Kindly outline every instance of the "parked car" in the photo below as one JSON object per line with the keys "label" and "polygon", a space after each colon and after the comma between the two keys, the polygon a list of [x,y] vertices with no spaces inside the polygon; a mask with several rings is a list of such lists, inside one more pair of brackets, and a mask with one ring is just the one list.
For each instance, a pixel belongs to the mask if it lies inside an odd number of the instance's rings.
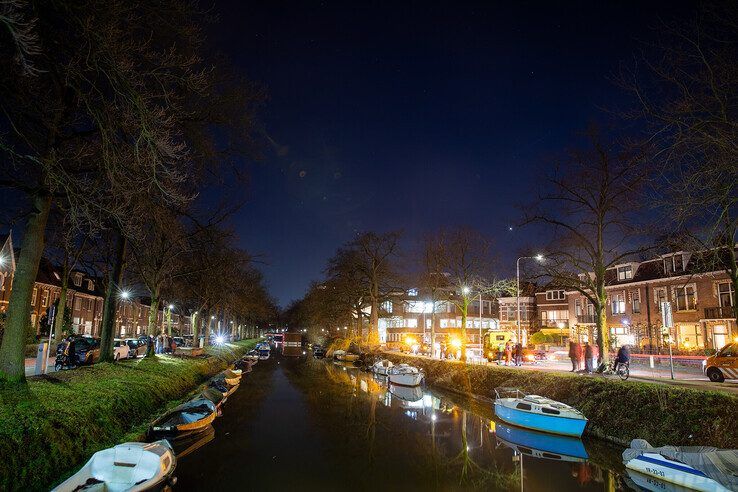
{"label": "parked car", "polygon": [[[100,339],[87,336],[75,336],[75,353],[78,365],[87,365],[92,364],[98,360],[100,356]],[[67,342],[65,341],[57,345],[57,356],[62,355],[66,346]]]}
{"label": "parked car", "polygon": [[130,352],[130,348],[128,344],[125,340],[119,339],[115,339],[113,344],[114,356],[114,360],[120,360],[129,358]]}
{"label": "parked car", "polygon": [[140,339],[129,338],[125,340],[129,348],[129,358],[136,358],[140,355],[142,356],[146,354],[147,346],[145,342]]}

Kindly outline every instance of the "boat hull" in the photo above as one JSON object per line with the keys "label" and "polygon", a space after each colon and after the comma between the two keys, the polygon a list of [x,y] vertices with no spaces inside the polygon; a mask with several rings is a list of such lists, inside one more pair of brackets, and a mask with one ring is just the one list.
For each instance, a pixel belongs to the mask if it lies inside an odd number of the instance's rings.
{"label": "boat hull", "polygon": [[500,419],[509,424],[542,432],[568,436],[581,437],[587,423],[587,419],[576,419],[564,417],[551,416],[528,412],[507,407],[495,401],[495,413]]}
{"label": "boat hull", "polygon": [[650,453],[646,453],[630,460],[626,464],[626,468],[660,480],[701,492],[726,492],[729,490],[700,471],[682,463],[668,460],[659,455]]}
{"label": "boat hull", "polygon": [[388,377],[390,383],[401,386],[405,386],[410,387],[418,386],[422,383],[423,377],[423,373],[407,374],[393,374],[389,373],[387,377]]}

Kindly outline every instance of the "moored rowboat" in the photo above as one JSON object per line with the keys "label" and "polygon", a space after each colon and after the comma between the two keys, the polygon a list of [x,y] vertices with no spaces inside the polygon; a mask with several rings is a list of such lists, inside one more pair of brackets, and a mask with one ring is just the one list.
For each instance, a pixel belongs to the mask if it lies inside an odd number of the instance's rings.
{"label": "moored rowboat", "polygon": [[202,430],[212,423],[216,416],[217,409],[213,402],[205,398],[198,398],[185,403],[176,407],[162,417],[156,420],[149,429],[150,434],[175,434],[183,432]]}
{"label": "moored rowboat", "polygon": [[147,490],[164,488],[176,481],[172,476],[176,465],[176,458],[169,444],[165,439],[151,443],[143,443],[133,442],[121,444],[95,453],[81,469],[64,482],[55,488],[52,492],[73,492],[89,490],[116,492],[128,491],[135,492]]}
{"label": "moored rowboat", "polygon": [[387,376],[390,383],[403,386],[419,386],[424,378],[424,374],[415,367],[404,364],[399,364],[388,369]]}

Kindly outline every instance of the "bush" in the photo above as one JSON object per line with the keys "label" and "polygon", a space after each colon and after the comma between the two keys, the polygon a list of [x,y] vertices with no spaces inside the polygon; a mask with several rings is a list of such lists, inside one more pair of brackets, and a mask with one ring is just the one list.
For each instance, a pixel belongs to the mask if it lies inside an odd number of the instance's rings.
{"label": "bush", "polygon": [[662,384],[615,380],[564,373],[549,373],[494,366],[467,365],[459,362],[431,360],[386,353],[386,357],[397,363],[401,361],[423,368],[428,383],[449,390],[469,395],[478,395],[493,398],[495,387],[516,387],[528,393],[538,394],[569,404],[583,412],[589,420],[587,432],[625,445],[635,438],[644,438],[654,445],[706,445],[727,448],[738,448],[738,433],[731,431],[738,420],[738,397],[727,393],[687,389]]}
{"label": "bush", "polygon": [[240,341],[229,346],[208,348],[211,357],[188,359],[168,356],[142,359],[121,363],[103,363],[32,379],[25,385],[0,389],[0,490],[48,490],[51,483],[71,474],[95,452],[118,443],[135,426],[149,423],[158,411],[173,400],[181,399],[208,377],[223,369],[239,355],[252,347],[256,341]]}

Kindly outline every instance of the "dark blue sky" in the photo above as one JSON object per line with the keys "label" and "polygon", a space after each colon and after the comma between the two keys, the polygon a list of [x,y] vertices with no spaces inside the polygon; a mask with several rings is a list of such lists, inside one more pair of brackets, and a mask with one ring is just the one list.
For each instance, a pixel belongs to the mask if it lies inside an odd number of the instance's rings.
{"label": "dark blue sky", "polygon": [[509,227],[520,219],[518,206],[534,196],[547,160],[567,147],[588,123],[606,118],[600,108],[624,104],[625,97],[609,80],[621,61],[629,61],[659,17],[690,10],[670,3],[618,2],[606,6],[599,2],[523,2],[437,5],[421,1],[398,7],[395,3],[348,6],[349,1],[326,2],[216,2],[216,11],[222,16],[214,40],[250,78],[265,86],[270,98],[263,113],[263,122],[273,143],[264,161],[251,167],[251,184],[243,191],[249,199],[234,221],[243,245],[266,261],[262,268],[273,293],[282,305],[302,296],[310,280],[319,278],[326,261],[338,246],[362,230],[404,230],[409,248],[424,231],[458,223],[475,226],[492,236],[508,272],[513,271],[516,251],[546,239]]}

